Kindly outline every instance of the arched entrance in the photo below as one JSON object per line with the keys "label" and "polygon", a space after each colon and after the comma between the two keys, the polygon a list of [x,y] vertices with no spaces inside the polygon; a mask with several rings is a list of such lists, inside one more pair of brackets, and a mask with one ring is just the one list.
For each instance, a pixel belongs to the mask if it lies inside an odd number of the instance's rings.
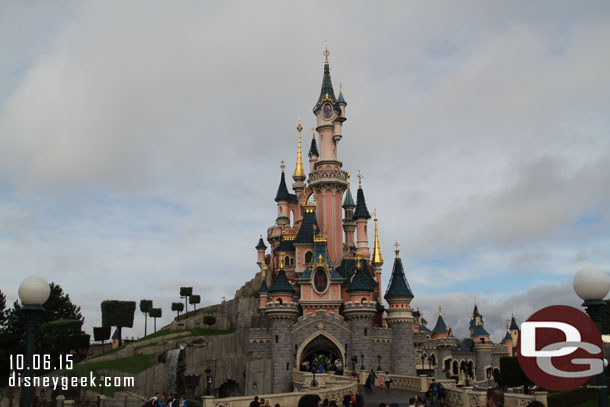
{"label": "arched entrance", "polygon": [[297,354],[299,362],[299,370],[311,372],[312,371],[321,372],[334,371],[338,376],[343,374],[345,364],[343,351],[341,346],[333,338],[328,336],[324,333],[314,334],[313,336],[302,345]]}

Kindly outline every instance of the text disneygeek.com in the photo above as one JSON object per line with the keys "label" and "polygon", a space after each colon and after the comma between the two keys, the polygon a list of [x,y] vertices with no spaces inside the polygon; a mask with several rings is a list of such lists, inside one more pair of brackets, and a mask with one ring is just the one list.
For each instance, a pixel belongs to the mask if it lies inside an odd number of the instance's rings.
{"label": "text disneygeek.com", "polygon": [[102,378],[94,376],[93,372],[89,372],[89,376],[37,376],[33,377],[23,376],[17,372],[12,372],[9,377],[9,387],[46,387],[55,390],[60,389],[65,391],[72,387],[94,388],[99,387],[135,387],[135,381],[134,377],[114,377],[106,376]]}

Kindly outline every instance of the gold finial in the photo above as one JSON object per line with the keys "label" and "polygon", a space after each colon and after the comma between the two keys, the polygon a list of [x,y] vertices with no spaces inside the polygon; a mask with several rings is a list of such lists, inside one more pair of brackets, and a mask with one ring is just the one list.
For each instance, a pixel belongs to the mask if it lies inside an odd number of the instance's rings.
{"label": "gold finial", "polygon": [[396,241],[394,245],[395,249],[396,258],[399,258],[399,243]]}
{"label": "gold finial", "polygon": [[506,327],[507,331],[509,327],[509,321],[511,320],[507,319],[506,320]]}
{"label": "gold finial", "polygon": [[285,164],[284,160],[281,160],[281,169],[283,173],[285,169]]}
{"label": "gold finial", "polygon": [[298,132],[298,150],[297,155],[296,166],[293,174],[293,178],[301,177],[305,178],[305,174],[301,157],[301,132],[303,128],[301,122],[300,118],[298,124],[296,128]]}
{"label": "gold finial", "polygon": [[315,139],[316,137],[315,128],[310,128],[310,129],[312,132],[312,138]]}
{"label": "gold finial", "polygon": [[325,49],[323,53],[323,54],[325,57],[325,64],[328,64],[328,57],[330,53],[328,50],[327,41],[328,40],[324,40],[324,45]]}
{"label": "gold finial", "polygon": [[442,315],[442,308],[440,304],[439,306],[439,317],[443,316]]}
{"label": "gold finial", "polygon": [[265,278],[266,272],[268,268],[266,264],[264,264],[262,265],[261,274],[261,278],[264,282]]}
{"label": "gold finial", "polygon": [[375,225],[375,229],[374,246],[372,260],[373,264],[383,264],[383,259],[381,254],[379,241],[378,230],[378,226],[377,222],[378,222],[376,210],[376,207],[373,212],[374,219]]}
{"label": "gold finial", "polygon": [[363,177],[359,169],[358,174],[359,184],[359,188],[362,188],[362,179]]}
{"label": "gold finial", "polygon": [[360,252],[356,252],[357,269],[360,270],[361,268],[361,257]]}
{"label": "gold finial", "polygon": [[285,265],[284,260],[285,252],[282,251],[278,253],[280,257],[280,269],[284,269]]}

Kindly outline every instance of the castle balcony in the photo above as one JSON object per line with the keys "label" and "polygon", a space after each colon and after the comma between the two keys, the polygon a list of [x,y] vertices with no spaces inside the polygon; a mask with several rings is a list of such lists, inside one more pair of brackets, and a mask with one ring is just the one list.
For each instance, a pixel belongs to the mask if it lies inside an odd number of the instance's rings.
{"label": "castle balcony", "polygon": [[295,303],[289,303],[269,302],[265,310],[266,315],[272,318],[295,318],[298,314],[298,305]]}
{"label": "castle balcony", "polygon": [[355,302],[349,301],[344,303],[344,314],[348,319],[356,317],[372,317],[377,311],[375,302],[369,302],[365,301],[361,302]]}
{"label": "castle balcony", "polygon": [[318,185],[329,184],[333,184],[343,190],[347,187],[347,178],[348,180],[347,172],[343,170],[335,168],[317,168],[310,173],[309,177],[308,184],[313,187]]}

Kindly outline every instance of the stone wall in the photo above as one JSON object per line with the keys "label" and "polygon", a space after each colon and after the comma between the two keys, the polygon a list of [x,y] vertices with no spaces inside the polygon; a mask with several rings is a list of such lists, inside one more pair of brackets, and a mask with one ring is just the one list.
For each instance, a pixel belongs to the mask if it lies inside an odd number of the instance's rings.
{"label": "stone wall", "polygon": [[388,323],[393,332],[393,339],[391,345],[391,372],[396,374],[413,376],[416,374],[414,349],[413,342],[413,337],[412,324],[408,322],[400,321],[395,322],[390,320]]}

